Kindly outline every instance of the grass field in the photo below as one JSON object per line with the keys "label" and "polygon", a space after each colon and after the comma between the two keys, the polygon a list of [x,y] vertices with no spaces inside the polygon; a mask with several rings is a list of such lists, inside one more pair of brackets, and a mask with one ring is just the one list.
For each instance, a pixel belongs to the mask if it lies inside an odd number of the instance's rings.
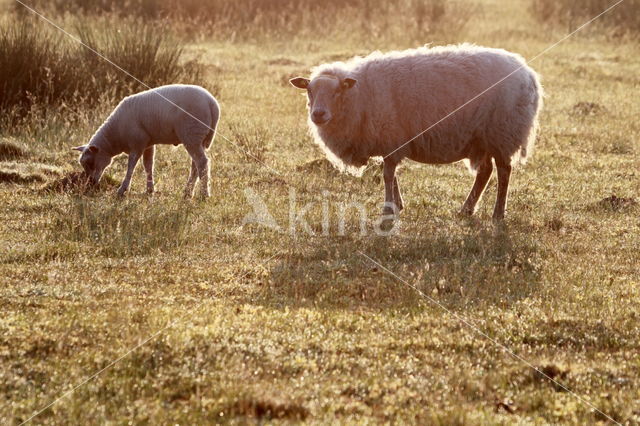
{"label": "grass field", "polygon": [[[80,167],[70,147],[85,143],[118,100],[107,97],[87,108],[71,104],[33,107],[29,114],[1,128],[0,182],[0,424],[19,424],[39,412],[32,422],[47,424],[191,424],[255,422],[477,424],[586,424],[613,420],[626,424],[640,424],[640,121],[640,44],[632,37],[614,37],[597,22],[530,63],[541,75],[546,94],[540,134],[532,160],[514,174],[506,223],[494,225],[490,217],[495,191],[493,179],[476,217],[466,220],[455,215],[473,181],[462,165],[430,166],[406,162],[400,173],[406,205],[394,235],[381,237],[374,232],[383,197],[381,171],[372,166],[360,180],[328,168],[306,130],[305,99],[286,83],[292,75],[306,75],[314,64],[367,52],[464,41],[504,48],[531,58],[567,34],[567,27],[536,22],[526,1],[488,0],[469,4],[474,12],[458,32],[436,29],[424,34],[366,28],[315,33],[303,30],[287,36],[235,37],[184,35],[184,60],[200,64],[203,82],[221,102],[222,120],[212,150],[212,198],[185,202],[179,197],[188,173],[189,157],[182,147],[160,147],[156,161],[157,195],[147,198],[140,166],[127,199],[117,200],[112,184],[90,195],[41,189]],[[242,222],[252,210],[247,193],[259,194],[281,230]],[[348,213],[344,232],[338,232],[339,206],[351,202],[364,204],[367,215],[364,236],[355,209]],[[311,202],[306,217],[314,236],[298,225],[290,232],[290,203],[299,209]],[[118,157],[107,173],[118,182],[123,178],[127,157]],[[325,205],[330,219],[328,233],[321,228]],[[73,23],[68,13],[60,22]]]}

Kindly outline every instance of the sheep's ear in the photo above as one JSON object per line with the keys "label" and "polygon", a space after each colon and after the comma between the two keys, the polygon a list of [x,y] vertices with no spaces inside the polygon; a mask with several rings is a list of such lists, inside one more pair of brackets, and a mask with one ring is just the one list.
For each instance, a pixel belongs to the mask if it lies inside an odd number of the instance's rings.
{"label": "sheep's ear", "polygon": [[295,77],[297,78],[290,79],[290,83],[295,87],[302,89],[307,89],[308,86],[310,82],[310,80],[306,78],[300,77]]}
{"label": "sheep's ear", "polygon": [[352,78],[348,78],[348,77],[344,79],[341,84],[343,89],[349,89],[353,87],[356,84],[357,80]]}
{"label": "sheep's ear", "polygon": [[91,145],[89,146],[88,147],[89,151],[93,153],[97,153],[99,149],[98,148],[98,147]]}
{"label": "sheep's ear", "polygon": [[83,152],[86,146],[84,145],[80,146],[74,147],[71,149],[74,150],[78,151]]}

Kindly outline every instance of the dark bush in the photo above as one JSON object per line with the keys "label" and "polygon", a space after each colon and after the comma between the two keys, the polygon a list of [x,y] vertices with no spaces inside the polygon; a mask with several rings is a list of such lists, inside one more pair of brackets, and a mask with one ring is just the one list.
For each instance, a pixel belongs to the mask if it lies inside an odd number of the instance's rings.
{"label": "dark bush", "polygon": [[[76,105],[87,106],[105,98],[119,98],[146,88],[82,45],[53,30],[44,29],[30,21],[24,20],[12,25],[5,22],[0,29],[0,113],[9,113],[15,119],[22,117],[35,106],[59,105],[65,103],[72,108]],[[112,27],[78,27],[77,31],[84,43],[92,47],[150,87],[177,82],[198,83],[201,78],[199,66],[191,63],[183,64],[181,60],[183,52],[181,45],[173,40],[160,27],[131,23],[119,29]]]}

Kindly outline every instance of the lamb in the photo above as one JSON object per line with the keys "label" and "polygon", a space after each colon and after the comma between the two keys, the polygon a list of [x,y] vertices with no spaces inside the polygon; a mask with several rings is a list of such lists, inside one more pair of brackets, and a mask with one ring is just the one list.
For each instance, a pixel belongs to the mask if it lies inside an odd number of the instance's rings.
{"label": "lamb", "polygon": [[128,168],[124,179],[117,192],[120,197],[127,192],[136,165],[141,156],[147,176],[147,193],[154,193],[153,165],[156,144],[183,144],[192,159],[191,169],[185,189],[185,197],[191,197],[197,178],[201,180],[201,196],[209,197],[209,162],[206,153],[214,138],[220,114],[220,109],[217,101],[207,90],[199,86],[173,84],[152,89],[124,98],[92,137],[87,145],[73,148],[83,153],[78,160],[93,183],[97,183],[114,156],[124,152],[128,154]]}
{"label": "lamb", "polygon": [[397,165],[405,158],[423,163],[440,164],[464,161],[475,176],[475,182],[461,210],[461,214],[472,215],[493,171],[494,161],[497,169],[498,189],[493,218],[498,221],[504,219],[509,181],[513,165],[525,162],[532,152],[538,126],[538,117],[542,104],[543,91],[537,75],[519,55],[498,49],[463,44],[430,48],[426,47],[386,53],[375,52],[365,57],[357,57],[345,62],[323,64],[313,69],[310,79],[299,77],[289,80],[294,87],[307,90],[309,115],[308,124],[315,141],[324,151],[329,160],[338,168],[356,175],[361,174],[370,157],[384,157],[383,173],[385,188],[385,214],[396,214],[404,208],[396,172]]}

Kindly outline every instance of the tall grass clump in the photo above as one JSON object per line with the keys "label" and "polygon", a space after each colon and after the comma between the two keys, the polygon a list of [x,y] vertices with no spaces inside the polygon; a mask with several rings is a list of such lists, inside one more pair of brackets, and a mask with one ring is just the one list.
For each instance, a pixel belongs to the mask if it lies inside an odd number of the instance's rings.
{"label": "tall grass clump", "polygon": [[148,203],[136,201],[126,201],[107,204],[98,199],[78,197],[70,199],[68,208],[54,217],[50,227],[52,238],[63,241],[70,241],[84,244],[98,255],[119,257],[129,255],[152,255],[169,251],[186,243],[190,235],[192,214],[190,206],[179,203]]}
{"label": "tall grass clump", "polygon": [[[565,26],[568,31],[572,31],[590,19],[602,13],[614,3],[609,0],[584,0],[577,2],[573,0],[532,0],[530,8],[537,20],[541,22]],[[640,35],[640,0],[626,0],[621,3],[594,21],[595,27],[605,27],[610,35],[615,36],[629,35],[634,36]]]}
{"label": "tall grass clump", "polygon": [[[0,112],[16,120],[23,117],[35,108],[65,104],[69,107],[76,108],[94,105],[101,100],[119,98],[146,88],[85,47],[58,33],[26,20],[11,22],[5,21],[0,26]],[[200,67],[193,63],[183,63],[183,46],[171,37],[167,32],[158,26],[131,21],[115,26],[108,23],[90,26],[77,26],[76,30],[81,40],[151,87],[178,82],[198,83],[201,79]],[[2,120],[3,125],[11,125],[10,121]]]}

